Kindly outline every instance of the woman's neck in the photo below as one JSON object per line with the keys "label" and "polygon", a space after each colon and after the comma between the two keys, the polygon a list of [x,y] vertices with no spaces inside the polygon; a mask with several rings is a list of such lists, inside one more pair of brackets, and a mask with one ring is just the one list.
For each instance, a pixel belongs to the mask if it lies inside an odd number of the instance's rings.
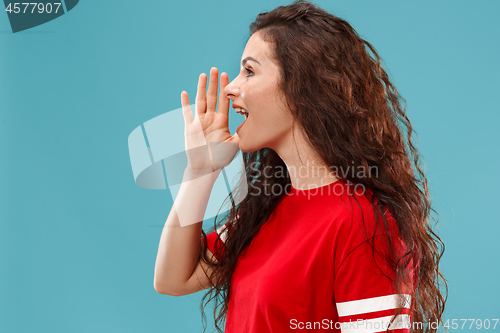
{"label": "woman's neck", "polygon": [[324,163],[321,158],[307,142],[303,136],[295,134],[295,143],[293,140],[289,140],[276,149],[273,150],[280,156],[286,165],[293,187],[300,190],[311,189],[326,185],[337,181],[338,179],[334,174],[329,166]]}

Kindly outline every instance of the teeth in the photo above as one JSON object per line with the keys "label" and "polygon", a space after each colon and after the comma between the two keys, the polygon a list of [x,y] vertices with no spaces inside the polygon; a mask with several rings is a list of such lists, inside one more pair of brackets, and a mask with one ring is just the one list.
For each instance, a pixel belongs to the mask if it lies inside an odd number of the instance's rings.
{"label": "teeth", "polygon": [[235,108],[235,112],[243,115],[248,116],[248,112],[244,109],[240,108]]}

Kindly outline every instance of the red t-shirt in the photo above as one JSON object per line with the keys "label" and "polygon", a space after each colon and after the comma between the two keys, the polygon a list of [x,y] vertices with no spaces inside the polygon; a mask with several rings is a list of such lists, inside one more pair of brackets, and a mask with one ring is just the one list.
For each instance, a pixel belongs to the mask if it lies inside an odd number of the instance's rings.
{"label": "red t-shirt", "polygon": [[[339,180],[328,185],[308,190],[298,190],[292,187],[290,194],[284,196],[269,218],[256,235],[249,246],[241,253],[232,277],[225,333],[235,333],[292,332],[303,329],[308,331],[384,332],[395,310],[397,297],[391,279],[394,275],[386,265],[373,254],[366,235],[372,236],[375,229],[375,220],[372,207],[366,195],[373,193],[367,188],[358,187],[354,196],[347,195],[355,188]],[[408,293],[403,296],[408,300],[408,304],[391,328],[400,328],[394,332],[409,332],[409,297]],[[207,235],[208,247],[214,254],[214,245],[217,240],[222,246],[228,231],[223,227]],[[375,246],[377,250],[383,251],[387,250],[387,234],[383,229],[383,223],[380,216]],[[390,212],[386,211],[385,215],[392,229],[397,228]],[[361,222],[364,215],[365,229]]]}

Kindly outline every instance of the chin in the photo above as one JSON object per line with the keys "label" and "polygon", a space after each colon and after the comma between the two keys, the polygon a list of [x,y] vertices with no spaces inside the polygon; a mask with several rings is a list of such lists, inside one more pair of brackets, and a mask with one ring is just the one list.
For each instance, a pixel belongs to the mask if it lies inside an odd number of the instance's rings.
{"label": "chin", "polygon": [[240,150],[245,153],[249,153],[257,151],[259,149],[255,149],[244,147],[240,145]]}
{"label": "chin", "polygon": [[251,153],[256,151],[260,149],[262,149],[261,148],[255,145],[248,145],[242,144],[242,143],[240,140],[239,148],[242,152],[247,153]]}

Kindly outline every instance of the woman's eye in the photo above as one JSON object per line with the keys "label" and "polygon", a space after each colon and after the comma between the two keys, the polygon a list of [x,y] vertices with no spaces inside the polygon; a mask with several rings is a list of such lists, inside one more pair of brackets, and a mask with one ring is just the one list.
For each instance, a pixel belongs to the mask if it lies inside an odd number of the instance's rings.
{"label": "woman's eye", "polygon": [[252,71],[249,69],[245,67],[246,72],[247,70],[248,75],[247,76],[253,75],[253,71]]}

